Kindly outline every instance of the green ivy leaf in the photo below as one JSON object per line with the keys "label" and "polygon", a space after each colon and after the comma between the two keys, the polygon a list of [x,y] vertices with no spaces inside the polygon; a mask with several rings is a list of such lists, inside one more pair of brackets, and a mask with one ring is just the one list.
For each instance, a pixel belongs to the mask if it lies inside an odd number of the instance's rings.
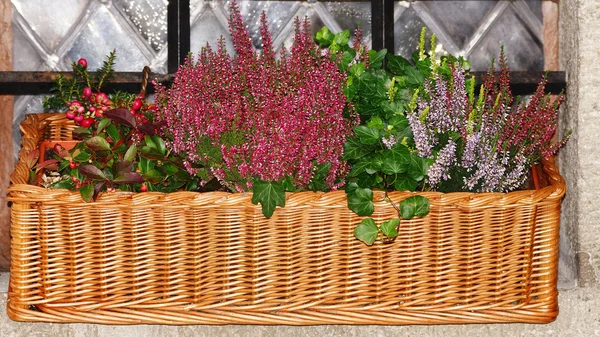
{"label": "green ivy leaf", "polygon": [[394,183],[394,188],[399,191],[405,191],[403,190],[413,191],[417,188],[418,184],[418,182],[408,176],[404,174],[401,174],[396,177],[396,179]]}
{"label": "green ivy leaf", "polygon": [[377,52],[373,50],[369,50],[369,60],[370,68],[373,69],[378,69],[382,67],[382,63],[387,53],[387,49],[383,49]]}
{"label": "green ivy leaf", "polygon": [[350,34],[349,30],[345,30],[341,32],[336,34],[335,33],[334,42],[337,44],[341,46],[345,46],[348,45],[349,41]]}
{"label": "green ivy leaf", "polygon": [[398,75],[403,75],[405,71],[405,68],[412,67],[412,66],[409,61],[404,58],[401,56],[391,54],[387,54],[387,66],[388,68],[393,74]]}
{"label": "green ivy leaf", "polygon": [[422,196],[413,196],[404,200],[400,203],[401,217],[407,220],[411,219],[415,216],[425,216],[429,213],[430,209],[430,200]]}
{"label": "green ivy leaf", "polygon": [[262,207],[262,212],[266,218],[270,218],[273,214],[276,207],[277,206],[285,207],[285,188],[281,182],[267,182],[258,180],[253,183],[253,190],[252,203],[256,204],[260,203]]}
{"label": "green ivy leaf", "polygon": [[389,119],[389,124],[392,125],[394,130],[401,131],[408,127],[409,123],[406,117],[402,115],[395,115]]}
{"label": "green ivy leaf", "polygon": [[92,200],[94,193],[94,186],[91,184],[87,184],[80,188],[80,193],[82,197],[86,202],[90,202]]}
{"label": "green ivy leaf", "polygon": [[106,139],[99,136],[94,136],[86,141],[86,146],[92,150],[98,151],[105,150],[109,150],[111,149],[110,145],[106,140]]}
{"label": "green ivy leaf", "polygon": [[348,203],[348,208],[360,216],[368,216],[372,214],[374,210],[373,199],[373,191],[369,188],[364,188],[358,187],[357,183],[351,183],[347,185],[346,191]]}
{"label": "green ivy leaf", "polygon": [[379,230],[375,222],[372,218],[364,218],[361,222],[354,230],[354,234],[357,239],[363,242],[367,245],[371,245],[376,241]]}
{"label": "green ivy leaf", "polygon": [[377,116],[373,116],[375,117],[370,118],[366,125],[370,128],[373,128],[379,130],[383,130],[384,128],[383,120],[379,117]]}
{"label": "green ivy leaf", "polygon": [[402,173],[406,172],[410,163],[410,154],[409,149],[405,146],[401,144],[397,144],[383,154],[383,160],[382,169],[383,173],[390,175],[395,174]]}
{"label": "green ivy leaf", "polygon": [[388,221],[383,222],[380,227],[381,230],[384,235],[389,238],[393,238],[397,236],[398,234],[397,227],[400,222],[400,218],[395,218]]}
{"label": "green ivy leaf", "polygon": [[369,151],[368,147],[364,146],[361,142],[358,136],[354,136],[347,138],[347,139],[344,145],[344,158],[347,160],[354,160],[359,159],[365,156]]}
{"label": "green ivy leaf", "polygon": [[359,77],[366,71],[366,67],[364,63],[356,63],[349,68],[349,73],[354,76]]}
{"label": "green ivy leaf", "polygon": [[376,144],[379,140],[380,135],[379,131],[375,128],[369,127],[362,125],[361,125],[354,127],[354,131],[359,138],[361,143],[363,144],[370,145]]}
{"label": "green ivy leaf", "polygon": [[295,187],[292,181],[291,176],[288,176],[282,181],[285,191],[292,192],[294,192],[295,191]]}
{"label": "green ivy leaf", "polygon": [[407,84],[416,87],[423,85],[425,79],[422,73],[418,70],[411,66],[405,69],[407,78]]}
{"label": "green ivy leaf", "polygon": [[345,71],[348,67],[349,63],[353,61],[355,57],[355,55],[349,51],[345,51],[342,56],[341,63],[342,70],[344,70]]}
{"label": "green ivy leaf", "polygon": [[418,182],[424,179],[427,174],[429,167],[429,160],[415,155],[410,156],[411,161],[408,170],[408,176],[414,180]]}

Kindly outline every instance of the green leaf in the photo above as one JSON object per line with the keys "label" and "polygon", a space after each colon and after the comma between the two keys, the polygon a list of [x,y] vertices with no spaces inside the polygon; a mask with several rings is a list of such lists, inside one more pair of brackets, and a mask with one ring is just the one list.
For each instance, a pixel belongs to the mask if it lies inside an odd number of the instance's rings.
{"label": "green leaf", "polygon": [[326,26],[323,26],[321,30],[320,31],[316,33],[315,37],[318,43],[319,43],[325,46],[329,46],[332,43],[335,36],[329,30]]}
{"label": "green leaf", "polygon": [[406,117],[402,115],[396,115],[389,119],[389,125],[392,125],[394,130],[398,131],[399,132],[403,130],[410,125]]}
{"label": "green leaf", "polygon": [[108,124],[110,124],[111,120],[107,118],[102,118],[98,125],[97,131],[97,134],[101,133]]}
{"label": "green leaf", "polygon": [[383,156],[383,160],[382,169],[383,173],[390,175],[395,174],[402,173],[406,172],[410,163],[410,153],[409,149],[405,146],[401,144],[396,144],[389,150],[384,152]]}
{"label": "green leaf", "polygon": [[412,67],[408,67],[405,69],[407,78],[407,84],[412,85],[410,86],[417,87],[423,85],[425,79],[423,75],[420,71],[415,68],[411,66]]}
{"label": "green leaf", "polygon": [[344,158],[347,160],[354,160],[359,159],[363,157],[370,152],[369,148],[362,144],[358,136],[353,136],[346,139],[344,146]]}
{"label": "green leaf", "polygon": [[350,34],[349,30],[345,30],[341,32],[336,34],[335,33],[334,42],[337,44],[341,46],[345,46],[348,45],[349,41]]}
{"label": "green leaf", "polygon": [[326,177],[328,174],[331,168],[331,164],[330,162],[326,162],[316,166],[316,169],[315,176]]}
{"label": "green leaf", "polygon": [[92,135],[92,131],[89,129],[81,127],[76,127],[72,132],[73,138],[76,139],[85,139],[89,136]]}
{"label": "green leaf", "polygon": [[370,118],[368,122],[367,121],[367,125],[369,128],[373,128],[379,130],[383,130],[384,128],[383,120],[379,117],[377,116],[373,116],[375,117]]}
{"label": "green leaf", "polygon": [[387,54],[387,67],[393,74],[398,75],[403,75],[405,71],[405,68],[412,67],[412,66],[409,61],[404,58],[401,56],[391,54]]}
{"label": "green leaf", "polygon": [[379,230],[375,222],[372,218],[364,218],[361,222],[354,230],[354,234],[357,239],[361,241],[370,246],[374,243],[377,238]]}
{"label": "green leaf", "polygon": [[292,181],[291,176],[288,176],[282,181],[285,191],[293,192],[295,191],[295,187]]}
{"label": "green leaf", "polygon": [[397,227],[400,222],[400,218],[395,218],[388,221],[383,222],[380,227],[381,230],[384,235],[389,238],[393,238],[397,236],[398,234]]}
{"label": "green leaf", "polygon": [[341,62],[342,70],[344,70],[345,71],[348,67],[349,63],[353,61],[356,53],[354,51],[354,56],[353,53],[349,51],[345,51],[342,56]]}
{"label": "green leaf", "polygon": [[163,162],[163,164],[158,168],[167,175],[174,175],[178,173],[179,172],[179,168],[175,165],[169,162]]}
{"label": "green leaf", "polygon": [[132,144],[127,150],[124,156],[123,155],[123,159],[130,162],[134,162],[137,152],[137,148],[135,144]]}
{"label": "green leaf", "polygon": [[401,217],[407,220],[411,219],[415,216],[425,216],[429,213],[430,209],[430,200],[422,196],[413,196],[404,200],[400,203]]}
{"label": "green leaf", "polygon": [[374,69],[378,69],[382,67],[382,63],[387,53],[387,49],[383,49],[378,52],[371,50],[369,52],[369,60],[370,68]]}
{"label": "green leaf", "polygon": [[429,160],[415,155],[411,155],[410,160],[411,158],[410,164],[408,170],[408,176],[418,182],[424,179],[427,174],[429,167]]}
{"label": "green leaf", "polygon": [[111,139],[116,142],[121,139],[121,136],[117,127],[113,124],[109,124],[106,128],[106,131],[108,135],[109,135]]}
{"label": "green leaf", "polygon": [[158,148],[153,139],[152,138],[152,137],[146,135],[145,138],[145,142],[146,146],[147,146],[154,149],[158,149]]}
{"label": "green leaf", "polygon": [[285,188],[281,182],[267,182],[258,180],[253,183],[253,190],[252,203],[256,204],[260,203],[262,207],[262,212],[266,218],[270,218],[273,214],[276,206],[285,206]]}
{"label": "green leaf", "polygon": [[160,137],[156,135],[152,136],[151,137],[159,152],[164,156],[166,153],[166,148],[164,140]]}
{"label": "green leaf", "polygon": [[82,197],[86,202],[90,202],[92,200],[94,193],[94,186],[91,184],[87,184],[80,188],[80,193]]}
{"label": "green leaf", "polygon": [[103,138],[99,136],[94,136],[86,141],[86,146],[92,150],[98,151],[101,150],[110,150],[111,148],[109,143]]}
{"label": "green leaf", "polygon": [[162,181],[163,179],[163,174],[161,174],[158,170],[154,169],[151,169],[143,173],[143,179],[144,179],[152,183],[152,184],[156,184]]}
{"label": "green leaf", "polygon": [[396,178],[394,184],[394,188],[399,191],[405,191],[403,190],[413,191],[417,188],[418,184],[419,183],[415,180],[404,174],[398,174]]}
{"label": "green leaf", "polygon": [[382,188],[384,187],[380,185],[383,180],[382,176],[376,175],[370,175],[366,173],[363,173],[356,177],[358,186],[362,188],[371,188],[369,189],[378,188]]}
{"label": "green leaf", "polygon": [[361,188],[355,183],[349,183],[346,191],[348,203],[348,208],[360,216],[368,216],[372,214],[374,210],[373,199],[373,191],[369,188]]}
{"label": "green leaf", "polygon": [[146,158],[141,157],[140,160],[139,165],[138,165],[141,172],[147,172],[154,168],[155,164],[155,162]]}
{"label": "green leaf", "polygon": [[83,162],[87,162],[89,161],[91,157],[91,153],[86,149],[85,149],[81,151],[73,158],[74,163],[75,162],[81,163]]}
{"label": "green leaf", "polygon": [[357,77],[360,77],[366,70],[365,64],[363,63],[356,63],[349,68],[349,73]]}
{"label": "green leaf", "polygon": [[370,145],[376,144],[379,140],[380,135],[379,131],[375,128],[369,127],[362,125],[361,125],[354,127],[354,131],[359,138],[361,143],[363,144]]}

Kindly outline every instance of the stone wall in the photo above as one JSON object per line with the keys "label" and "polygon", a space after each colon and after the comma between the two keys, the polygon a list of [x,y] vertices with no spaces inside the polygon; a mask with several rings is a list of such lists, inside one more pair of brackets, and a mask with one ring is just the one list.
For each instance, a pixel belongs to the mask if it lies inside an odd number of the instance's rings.
{"label": "stone wall", "polygon": [[573,129],[572,139],[560,155],[560,167],[568,185],[567,195],[563,203],[561,239],[561,280],[569,282],[576,271],[572,266],[577,266],[579,274],[578,282],[579,286],[599,286],[600,248],[600,209],[596,203],[600,198],[600,110],[600,103],[597,92],[600,87],[600,0],[561,0],[560,5],[560,69],[567,71],[567,100],[563,108],[561,120],[561,134]]}

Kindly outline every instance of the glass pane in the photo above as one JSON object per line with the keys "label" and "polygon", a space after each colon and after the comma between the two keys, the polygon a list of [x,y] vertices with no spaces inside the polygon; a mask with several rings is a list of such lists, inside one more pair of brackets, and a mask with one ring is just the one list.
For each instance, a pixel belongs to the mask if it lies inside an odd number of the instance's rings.
{"label": "glass pane", "polygon": [[500,52],[500,46],[504,45],[510,69],[516,71],[543,70],[543,47],[540,36],[536,36],[517,15],[516,8],[526,11],[525,16],[542,21],[541,1],[528,0],[520,6],[504,1],[448,1],[437,0],[415,2],[399,1],[395,3],[395,52],[407,58],[418,46],[418,39],[421,28],[428,25],[428,40],[431,33],[435,33],[439,36],[445,36],[450,43],[454,43],[457,50],[455,54],[467,57],[471,62],[473,71],[486,71],[492,58],[497,58]]}
{"label": "glass pane", "polygon": [[59,1],[53,0],[38,0],[34,1],[28,0],[12,0],[14,7],[23,17],[34,32],[39,35],[40,39],[46,46],[49,50],[53,51],[59,44],[67,34],[69,30],[75,23],[86,7],[88,6],[89,0],[63,0]]}
{"label": "glass pane", "polygon": [[133,38],[128,35],[109,11],[106,7],[101,7],[90,20],[88,24],[78,36],[75,40],[72,47],[66,54],[66,60],[69,64],[71,60],[76,60],[82,57],[88,59],[88,69],[96,69],[101,67],[106,55],[115,48],[117,52],[117,57],[115,67],[115,71],[141,71],[143,67],[149,63],[136,44]]}
{"label": "glass pane", "polygon": [[511,71],[543,70],[543,45],[533,37],[530,32],[518,18],[515,12],[509,7],[497,20],[487,33],[475,47],[469,58],[474,70],[488,70],[492,57],[497,59],[500,53],[500,46],[504,46],[506,55],[508,60],[508,65]]}
{"label": "glass pane", "polygon": [[167,39],[167,0],[114,0],[113,3],[120,9],[136,28],[142,36],[151,46],[155,51],[159,51],[165,46]]}

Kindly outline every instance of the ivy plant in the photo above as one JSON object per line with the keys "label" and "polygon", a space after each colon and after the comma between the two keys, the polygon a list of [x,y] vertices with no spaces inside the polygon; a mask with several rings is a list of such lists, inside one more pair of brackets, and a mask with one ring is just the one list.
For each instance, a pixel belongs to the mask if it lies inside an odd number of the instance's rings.
{"label": "ivy plant", "polygon": [[[431,159],[421,157],[417,154],[412,133],[405,112],[416,104],[416,94],[435,67],[445,67],[450,72],[449,68],[443,63],[436,62],[434,52],[425,53],[425,30],[422,31],[419,50],[414,53],[411,60],[389,53],[385,49],[380,51],[368,50],[357,41],[350,47],[348,30],[334,35],[325,27],[315,34],[316,41],[323,47],[336,52],[340,70],[347,72],[347,84],[345,91],[348,101],[352,103],[360,117],[361,123],[354,128],[354,135],[348,138],[344,147],[344,158],[351,165],[346,191],[349,208],[359,216],[370,216],[374,212],[373,197],[373,189],[386,191],[399,190],[413,191],[425,189],[425,179],[429,167],[432,163]],[[429,212],[429,200],[421,196],[412,196],[395,205],[390,199],[386,198],[398,212],[398,217],[377,225],[372,218],[366,218],[355,228],[354,235],[366,244],[371,246],[379,236],[385,241],[393,240],[398,234],[401,219],[410,219],[416,216],[426,216]],[[435,46],[435,35],[430,43]]]}

